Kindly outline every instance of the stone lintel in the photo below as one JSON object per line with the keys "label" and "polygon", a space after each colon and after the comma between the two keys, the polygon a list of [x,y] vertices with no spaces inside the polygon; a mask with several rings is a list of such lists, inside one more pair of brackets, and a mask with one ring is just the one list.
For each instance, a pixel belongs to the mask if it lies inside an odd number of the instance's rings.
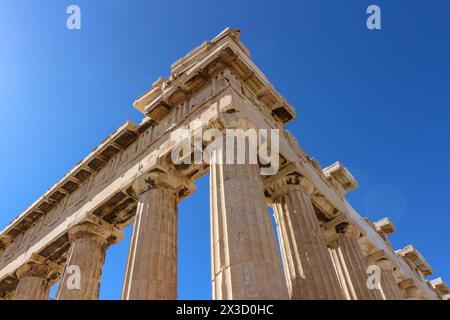
{"label": "stone lintel", "polygon": [[358,188],[358,184],[356,180],[346,167],[345,167],[338,161],[322,170],[324,174],[333,186],[335,186],[342,195],[344,195],[349,192]]}
{"label": "stone lintel", "polygon": [[421,272],[424,276],[428,276],[432,274],[432,268],[420,253],[419,251],[415,249],[412,245],[408,245],[408,246],[402,249],[396,251],[396,255],[397,254],[402,257],[406,260],[408,261]]}

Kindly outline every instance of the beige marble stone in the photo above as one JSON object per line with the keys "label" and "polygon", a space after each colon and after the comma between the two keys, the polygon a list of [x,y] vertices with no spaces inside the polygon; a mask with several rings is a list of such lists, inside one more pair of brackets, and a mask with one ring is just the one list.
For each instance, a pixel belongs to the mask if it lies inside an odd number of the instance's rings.
{"label": "beige marble stone", "polygon": [[365,258],[358,242],[361,233],[357,227],[346,222],[343,222],[335,226],[335,235],[330,242],[330,251],[340,279],[342,290],[347,300],[381,300],[382,296],[378,289],[370,289],[367,284],[368,276],[367,271],[368,263]]}
{"label": "beige marble stone", "polygon": [[212,281],[213,299],[220,300],[245,299],[288,299],[286,283],[284,280],[280,257],[278,252],[272,223],[265,200],[263,186],[258,165],[244,164],[212,164],[210,179],[211,205],[211,233],[212,267]]}
{"label": "beige marble stone", "polygon": [[446,282],[440,277],[430,281],[430,285],[434,288],[437,293],[438,293],[442,300],[446,300],[448,295],[450,294],[450,290]]}
{"label": "beige marble stone", "polygon": [[383,295],[386,300],[403,300],[404,298],[398,284],[393,272],[395,267],[390,260],[383,259],[379,261],[378,260],[377,265],[381,267],[381,283],[382,291]]}
{"label": "beige marble stone", "polygon": [[122,299],[131,300],[177,299],[177,213],[176,196],[173,190],[162,188],[156,188],[143,193],[139,198],[139,204],[135,220],[127,274]]}
{"label": "beige marble stone", "polygon": [[193,189],[192,183],[178,176],[162,173],[157,173],[143,178],[134,186],[138,195],[138,206],[134,225],[122,295],[122,300],[175,300],[177,296],[177,276],[178,248],[177,244],[178,216],[177,203],[179,199],[178,194],[179,189]]}
{"label": "beige marble stone", "polygon": [[384,218],[374,223],[373,224],[377,232],[383,239],[388,246],[392,249],[392,245],[390,242],[389,237],[388,235],[396,232],[396,228],[393,222],[387,217]]}
{"label": "beige marble stone", "polygon": [[44,264],[40,264],[30,263],[19,268],[16,272],[17,276],[19,279],[19,283],[15,291],[14,300],[48,300],[49,296],[50,288],[50,284],[47,279],[49,274],[50,268]]}
{"label": "beige marble stone", "polygon": [[[115,241],[120,240],[123,236],[121,231],[111,226],[106,226],[106,223],[100,225],[90,222],[86,222],[72,228],[69,232],[69,238],[71,243],[71,247],[63,276],[56,297],[59,300],[94,300],[98,299],[103,266],[105,258],[105,253],[110,244],[108,240],[112,238]],[[72,285],[77,277],[79,277],[79,287]]]}
{"label": "beige marble stone", "polygon": [[13,300],[14,298],[15,292],[7,292],[9,293],[4,293],[0,295],[0,300]]}
{"label": "beige marble stone", "polygon": [[402,293],[403,298],[409,300],[426,300],[426,298],[421,291],[419,287],[417,287],[412,279],[406,279],[402,281],[401,281],[398,285]]}
{"label": "beige marble stone", "polygon": [[301,178],[293,176],[276,184],[273,188],[276,192],[273,196],[273,208],[277,224],[277,228],[280,245],[282,251],[283,263],[289,291],[290,299],[309,300],[328,300],[343,299],[343,297],[336,273],[310,197],[306,192]]}
{"label": "beige marble stone", "polygon": [[356,180],[352,175],[347,168],[346,168],[339,162],[335,162],[335,163],[327,167],[322,170],[323,173],[327,179],[333,186],[340,195],[345,196],[349,192],[358,188],[358,184]]}
{"label": "beige marble stone", "polygon": [[411,245],[409,245],[404,248],[396,251],[396,253],[406,261],[410,265],[412,269],[416,271],[420,277],[425,278],[423,277],[429,276],[433,274],[432,268],[419,251]]}
{"label": "beige marble stone", "polygon": [[[18,295],[26,295],[23,288],[30,288],[32,296],[40,286],[36,279],[25,280],[16,288],[17,279],[16,272],[20,267],[32,263],[32,256],[44,253],[59,265],[75,261],[82,267],[91,279],[88,284],[83,283],[78,297],[72,291],[71,298],[96,299],[98,289],[105,246],[102,241],[82,240],[69,243],[68,231],[74,226],[83,224],[93,215],[121,229],[133,222],[136,205],[139,201],[138,217],[147,230],[154,230],[146,223],[156,224],[157,233],[138,236],[143,229],[136,230],[127,268],[124,298],[149,299],[164,299],[176,297],[174,275],[176,231],[167,227],[176,221],[171,198],[175,198],[177,202],[188,194],[189,188],[173,189],[173,172],[163,170],[158,166],[173,151],[176,143],[170,138],[173,132],[200,120],[206,129],[213,128],[223,130],[230,127],[221,122],[223,113],[242,120],[244,114],[255,129],[279,129],[279,158],[282,171],[291,165],[313,186],[314,194],[302,189],[309,198],[295,192],[288,192],[278,207],[280,243],[292,297],[298,285],[314,278],[315,285],[301,287],[312,292],[294,294],[329,299],[337,297],[335,281],[326,276],[338,272],[324,255],[324,247],[315,223],[307,226],[297,226],[302,223],[311,221],[315,210],[321,221],[329,221],[342,213],[364,233],[366,257],[376,251],[382,251],[395,266],[395,281],[411,279],[422,295],[429,299],[439,299],[439,295],[422,276],[427,272],[417,259],[412,260],[395,254],[384,236],[390,230],[384,225],[379,233],[345,199],[346,193],[357,187],[356,181],[347,169],[338,162],[322,170],[320,164],[305,152],[285,129],[285,125],[295,118],[295,110],[275,88],[253,62],[249,53],[239,38],[240,30],[226,29],[211,41],[207,41],[173,64],[170,76],[157,80],[133,105],[145,115],[139,124],[127,122],[110,135],[0,233],[0,294],[8,299],[19,289]],[[216,168],[212,185],[212,239],[214,296],[218,299],[243,298],[267,299],[288,297],[284,282],[276,280],[282,273],[267,211],[260,201],[263,193],[254,167],[248,166],[240,168]],[[208,171],[207,164],[176,166],[190,184]],[[147,177],[155,192],[147,190],[137,193],[130,190],[143,177]],[[158,173],[169,173],[166,183],[161,179],[152,179]],[[162,208],[152,204],[154,198],[161,202]],[[298,218],[296,212],[300,210],[308,213]],[[51,284],[56,278],[47,277],[46,281]],[[150,272],[151,277],[145,277],[144,272]],[[89,251],[84,260],[82,252]],[[147,247],[149,239],[155,242]],[[297,243],[305,248],[297,249]]]}

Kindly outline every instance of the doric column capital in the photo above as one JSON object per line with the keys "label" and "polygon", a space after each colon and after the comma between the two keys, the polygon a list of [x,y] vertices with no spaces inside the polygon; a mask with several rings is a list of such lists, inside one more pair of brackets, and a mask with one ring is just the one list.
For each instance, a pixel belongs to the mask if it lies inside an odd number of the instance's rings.
{"label": "doric column capital", "polygon": [[30,277],[37,277],[41,278],[46,279],[49,272],[49,270],[48,266],[39,264],[29,263],[31,264],[26,264],[20,267],[16,270],[16,275],[19,279],[19,280]]}
{"label": "doric column capital", "polygon": [[395,264],[394,264],[383,250],[378,250],[367,256],[367,259],[370,265],[377,265],[382,269],[384,270],[393,272],[397,270],[397,268]]}
{"label": "doric column capital", "polygon": [[324,215],[329,219],[339,214],[339,211],[333,203],[328,200],[327,196],[322,193],[317,189],[315,183],[303,175],[304,166],[299,162],[290,162],[281,168],[276,175],[271,176],[267,176],[264,180],[266,198],[268,202],[272,202],[276,203],[281,201],[280,197],[286,195],[286,193],[296,189],[301,191],[312,199],[315,206]]}
{"label": "doric column capital", "polygon": [[170,167],[156,168],[148,173],[142,175],[134,181],[129,191],[135,198],[149,190],[157,188],[165,188],[172,191],[176,194],[178,202],[180,201],[188,196],[196,190],[195,186],[191,180],[178,173],[175,168]]}
{"label": "doric column capital", "polygon": [[394,263],[387,259],[381,259],[377,261],[376,260],[376,264],[381,268],[384,270],[394,272],[395,268],[396,270]]}
{"label": "doric column capital", "polygon": [[123,232],[119,229],[96,217],[90,216],[88,220],[77,225],[71,228],[68,233],[70,242],[73,243],[77,240],[82,239],[86,239],[95,240],[103,246],[107,247],[122,240],[123,238]]}
{"label": "doric column capital", "polygon": [[343,236],[353,238],[357,240],[361,237],[361,232],[359,228],[354,224],[349,221],[347,217],[344,213],[340,213],[332,220],[322,224],[321,228],[323,232],[325,238],[328,244],[330,244],[334,241],[338,239],[339,236]]}
{"label": "doric column capital", "polygon": [[361,232],[359,228],[355,225],[348,222],[343,222],[337,225],[336,225],[335,229],[337,234],[343,235],[347,237],[358,239],[361,237]]}
{"label": "doric column capital", "polygon": [[47,280],[53,280],[57,278],[62,271],[63,267],[39,255],[34,255],[31,259],[27,264],[23,265],[16,270],[16,275],[19,280],[30,277],[36,277],[41,278]]}
{"label": "doric column capital", "polygon": [[312,182],[303,176],[298,170],[294,164],[291,164],[280,170],[278,174],[273,176],[268,177],[265,181],[266,191],[270,197],[277,197],[281,196],[285,194],[291,190],[296,189],[300,190],[306,194],[310,196],[314,195],[316,190]]}

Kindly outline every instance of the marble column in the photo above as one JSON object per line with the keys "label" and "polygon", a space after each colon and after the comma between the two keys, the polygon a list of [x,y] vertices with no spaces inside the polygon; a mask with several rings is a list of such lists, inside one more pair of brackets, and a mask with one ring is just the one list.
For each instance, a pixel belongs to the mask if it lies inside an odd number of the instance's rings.
{"label": "marble column", "polygon": [[355,226],[344,222],[335,226],[335,237],[330,242],[331,254],[337,270],[340,280],[342,289],[345,297],[349,300],[381,300],[382,298],[378,289],[370,289],[367,285],[368,274],[367,273],[368,263],[365,258],[358,242],[360,235],[360,230]]}
{"label": "marble column", "polygon": [[156,173],[136,182],[134,188],[138,194],[138,205],[129,252],[128,260],[122,295],[122,300],[177,300],[177,246],[178,214],[177,203],[179,199],[179,190],[184,190],[192,188],[191,183],[184,178],[162,173]]}
{"label": "marble column", "polygon": [[48,280],[49,274],[51,269],[48,265],[44,264],[33,263],[29,263],[17,269],[16,274],[19,279],[19,282],[14,295],[14,300],[48,300],[51,285]]}
{"label": "marble column", "polygon": [[273,195],[273,207],[277,225],[278,235],[282,252],[283,262],[290,298],[296,300],[339,300],[343,298],[338,278],[323,235],[310,197],[305,191],[311,189],[306,180],[297,176],[289,176],[280,180],[272,187]]}
{"label": "marble column", "polygon": [[210,177],[212,280],[213,299],[219,300],[252,299],[258,300],[269,299],[288,299],[288,294],[272,223],[265,200],[263,185],[258,165],[250,164],[228,164],[212,163]]}
{"label": "marble column", "polygon": [[381,269],[381,282],[382,292],[386,300],[402,300],[403,296],[396,280],[393,272],[395,267],[393,263],[386,259],[382,259],[376,263]]}
{"label": "marble column", "polygon": [[104,263],[106,250],[111,243],[107,241],[117,241],[123,237],[122,232],[118,229],[105,223],[101,225],[90,222],[86,222],[76,226],[69,230],[69,239],[71,246],[64,273],[56,297],[59,300],[98,300],[103,265]]}

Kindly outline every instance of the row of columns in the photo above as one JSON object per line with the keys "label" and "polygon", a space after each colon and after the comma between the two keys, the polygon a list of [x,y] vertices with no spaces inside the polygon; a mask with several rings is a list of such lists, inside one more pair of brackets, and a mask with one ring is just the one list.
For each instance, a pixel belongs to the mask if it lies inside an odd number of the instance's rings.
{"label": "row of columns", "polygon": [[[213,299],[318,299],[329,300],[352,299],[401,299],[401,294],[392,272],[392,266],[384,261],[378,263],[383,269],[381,276],[381,290],[369,289],[367,285],[367,262],[358,243],[359,230],[347,222],[336,225],[333,239],[325,239],[311,199],[312,186],[299,175],[287,175],[265,186],[261,177],[259,165],[250,164],[232,165],[211,163],[210,185],[211,201],[211,231],[212,285]],[[138,203],[122,295],[122,299],[177,299],[177,204],[180,198],[179,190],[192,188],[191,182],[175,174],[156,172],[139,179],[133,186]],[[88,221],[69,230],[70,250],[56,299],[98,299],[101,275],[107,247],[122,239],[122,232],[115,227],[99,221]],[[52,271],[49,265],[33,263],[21,267],[16,273],[19,280],[14,299],[48,299],[50,284],[49,275]],[[265,198],[269,197],[274,213],[281,254],[280,258],[272,223]],[[77,271],[80,276],[77,289]]]}

